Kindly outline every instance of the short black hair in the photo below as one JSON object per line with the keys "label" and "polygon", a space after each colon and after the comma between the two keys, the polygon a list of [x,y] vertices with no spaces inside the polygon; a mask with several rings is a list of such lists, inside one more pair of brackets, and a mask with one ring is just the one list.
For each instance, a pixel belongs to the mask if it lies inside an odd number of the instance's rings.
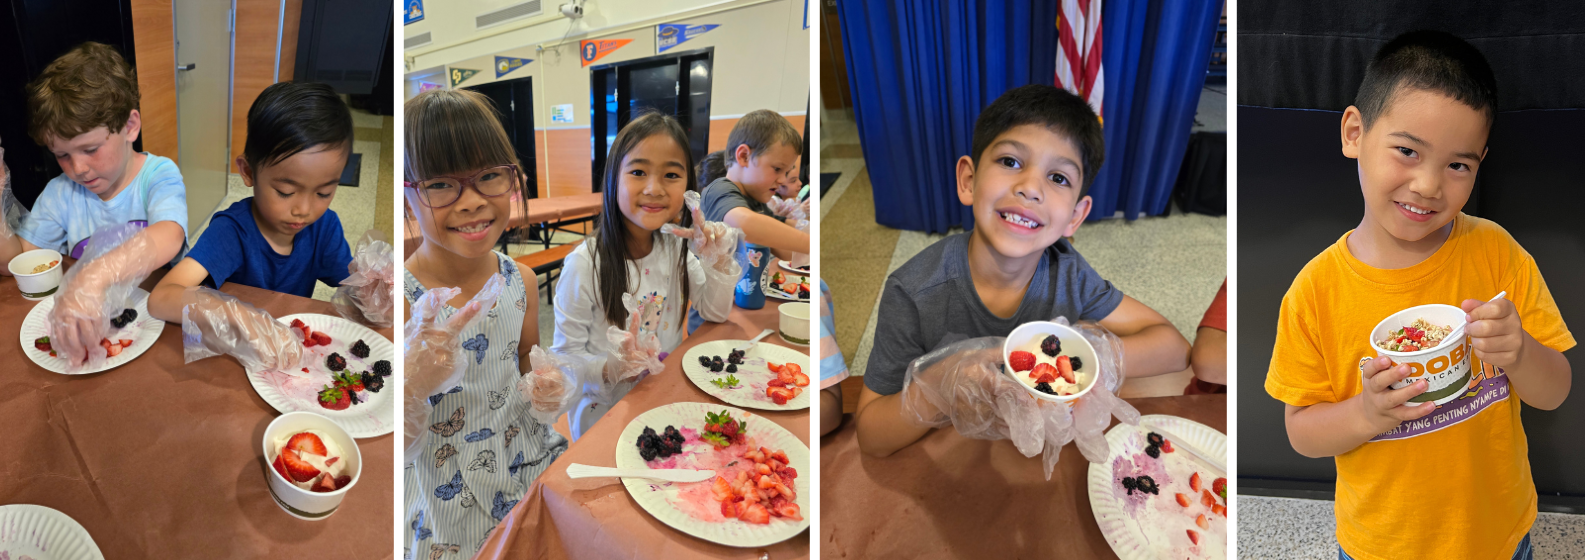
{"label": "short black hair", "polygon": [[1391,40],[1378,51],[1368,66],[1355,100],[1355,105],[1360,112],[1366,128],[1372,126],[1375,120],[1387,111],[1390,103],[1396,94],[1407,87],[1442,94],[1485,114],[1489,128],[1498,109],[1496,80],[1487,60],[1474,46],[1450,33],[1428,30],[1406,32]]}
{"label": "short black hair", "polygon": [[1015,127],[1028,124],[1040,125],[1069,138],[1080,152],[1083,177],[1080,192],[1081,197],[1087,193],[1104,160],[1104,136],[1099,118],[1084,99],[1063,89],[1048,85],[1032,84],[1008,90],[982,111],[976,120],[973,138],[972,157],[977,167],[983,153],[999,135]]}
{"label": "short black hair", "polygon": [[256,174],[261,166],[273,165],[305,150],[318,146],[341,147],[350,152],[354,136],[354,127],[350,110],[329,85],[316,83],[281,82],[266,87],[251,105],[247,116],[248,124],[243,157]]}

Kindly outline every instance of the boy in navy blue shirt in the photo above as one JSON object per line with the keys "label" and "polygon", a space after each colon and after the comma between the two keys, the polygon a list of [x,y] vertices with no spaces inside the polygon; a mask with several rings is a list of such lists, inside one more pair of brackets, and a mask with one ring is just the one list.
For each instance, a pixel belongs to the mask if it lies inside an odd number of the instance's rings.
{"label": "boy in navy blue shirt", "polygon": [[254,102],[248,114],[248,132],[243,156],[236,159],[245,183],[254,189],[255,194],[212,216],[210,224],[187,257],[162,279],[149,300],[150,313],[161,320],[181,322],[185,291],[200,284],[217,289],[230,282],[311,298],[317,280],[333,287],[348,277],[352,255],[336,213],[328,209],[351,151],[354,133],[352,118],[344,103],[329,87],[319,84],[282,82],[266,88]]}

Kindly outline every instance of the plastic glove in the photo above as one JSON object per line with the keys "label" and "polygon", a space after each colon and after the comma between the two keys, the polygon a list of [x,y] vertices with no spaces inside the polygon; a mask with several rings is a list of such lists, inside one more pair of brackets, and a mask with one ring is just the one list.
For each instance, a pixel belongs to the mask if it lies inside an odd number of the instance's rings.
{"label": "plastic glove", "polygon": [[578,401],[582,393],[575,365],[556,356],[534,344],[529,353],[530,370],[520,377],[517,384],[520,400],[531,405],[529,414],[543,424],[552,426],[560,415],[570,410]]}
{"label": "plastic glove", "polygon": [[193,287],[183,292],[182,328],[185,363],[189,363],[221,354],[233,355],[249,372],[272,370],[298,375],[304,353],[302,339],[299,332],[279,322],[270,314],[230,295],[209,288]]}
{"label": "plastic glove", "polygon": [[802,202],[792,199],[783,199],[773,196],[767,205],[773,214],[784,219],[791,219],[797,221],[803,221],[807,220],[807,201]]}
{"label": "plastic glove", "polygon": [[11,174],[8,167],[4,162],[4,149],[0,147],[0,219],[0,239],[9,239],[15,236],[25,218],[29,215],[29,211],[25,208],[15,196],[11,183]]}
{"label": "plastic glove", "polygon": [[684,192],[685,203],[692,213],[694,228],[681,228],[669,223],[663,226],[661,231],[690,240],[690,249],[700,260],[706,269],[716,274],[728,276],[735,280],[742,274],[742,268],[736,258],[738,241],[742,234],[741,230],[729,226],[721,222],[711,222],[704,220],[700,209],[699,194],[694,191]]}
{"label": "plastic glove", "polygon": [[332,299],[338,313],[345,318],[356,322],[362,320],[380,328],[390,327],[392,323],[394,266],[393,249],[380,232],[370,229],[359,240],[352,262],[348,264],[349,276],[341,282]]}
{"label": "plastic glove", "polygon": [[641,329],[642,321],[642,307],[632,294],[623,294],[623,303],[630,313],[626,331],[613,325],[607,328],[608,340],[617,348],[615,359],[607,361],[602,385],[597,393],[608,398],[613,389],[619,384],[646,374],[659,374],[664,368],[660,356],[661,346],[657,335],[653,333],[643,333]]}
{"label": "plastic glove", "polygon": [[120,315],[126,307],[132,289],[147,276],[144,260],[145,256],[154,252],[154,240],[143,232],[144,226],[132,222],[107,227],[94,233],[84,250],[83,257],[65,273],[49,314],[49,334],[53,349],[68,362],[67,373],[77,373],[102,366],[109,352],[100,344],[111,332],[110,319]]}
{"label": "plastic glove", "polygon": [[420,446],[415,445],[429,429],[429,420],[433,407],[429,399],[432,394],[460,384],[467,370],[468,353],[463,352],[461,335],[483,318],[503,291],[505,278],[495,273],[471,300],[450,317],[442,321],[440,315],[447,302],[461,294],[460,288],[438,288],[429,290],[411,305],[411,316],[407,318],[404,331],[404,418],[405,436],[409,438],[405,455],[409,462],[415,459]]}
{"label": "plastic glove", "polygon": [[1070,324],[1064,316],[1052,320],[1058,324],[1069,325],[1081,334],[1095,350],[1100,377],[1097,383],[1083,396],[1078,399],[1073,409],[1073,436],[1080,450],[1089,461],[1099,463],[1106,461],[1111,453],[1105,438],[1105,432],[1112,416],[1116,416],[1119,421],[1137,426],[1140,416],[1136,409],[1115,395],[1124,382],[1123,344],[1119,337],[1093,321]]}
{"label": "plastic glove", "polygon": [[905,418],[920,425],[939,428],[950,425],[965,437],[990,440],[1009,439],[1028,458],[1041,452],[1046,424],[1040,402],[1021,387],[1017,381],[1001,373],[1002,364],[1001,351],[1005,339],[1001,337],[984,337],[953,343],[924,355],[911,363],[906,373],[902,393],[901,411]]}

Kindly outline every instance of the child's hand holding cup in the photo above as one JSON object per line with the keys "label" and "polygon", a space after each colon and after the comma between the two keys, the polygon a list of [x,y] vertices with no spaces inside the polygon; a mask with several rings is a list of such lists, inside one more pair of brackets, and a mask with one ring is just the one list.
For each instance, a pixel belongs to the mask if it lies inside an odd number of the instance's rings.
{"label": "child's hand holding cup", "polygon": [[1383,433],[1398,427],[1401,423],[1418,419],[1434,411],[1437,405],[1433,402],[1409,404],[1409,400],[1427,391],[1430,384],[1424,379],[1418,379],[1403,388],[1393,389],[1392,385],[1411,375],[1411,368],[1406,364],[1397,364],[1388,355],[1365,361],[1361,366],[1364,377],[1363,391],[1359,396],[1367,420],[1371,425],[1375,433]]}
{"label": "child's hand holding cup", "polygon": [[1467,313],[1465,332],[1470,338],[1470,347],[1476,357],[1486,364],[1504,368],[1512,367],[1522,361],[1525,333],[1517,310],[1511,301],[1501,296],[1488,302],[1471,299],[1463,301],[1460,307]]}

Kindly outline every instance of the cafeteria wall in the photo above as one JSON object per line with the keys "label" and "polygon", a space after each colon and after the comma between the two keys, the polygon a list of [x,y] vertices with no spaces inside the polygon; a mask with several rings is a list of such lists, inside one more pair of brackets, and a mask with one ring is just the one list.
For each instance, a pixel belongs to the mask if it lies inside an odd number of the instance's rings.
{"label": "cafeteria wall", "polygon": [[[562,196],[591,192],[590,153],[590,80],[579,54],[580,40],[627,40],[631,41],[589,65],[594,66],[714,46],[710,138],[710,150],[723,149],[729,132],[742,115],[760,108],[779,112],[802,131],[809,98],[809,31],[803,27],[805,0],[750,0],[700,8],[697,2],[630,0],[586,4],[586,16],[574,23],[558,15],[516,30],[454,46],[447,45],[467,39],[462,31],[471,31],[478,7],[463,10],[448,4],[426,2],[426,18],[403,29],[408,39],[430,32],[435,52],[417,46],[406,55],[408,67],[404,89],[406,99],[417,95],[424,83],[450,87],[451,69],[476,70],[477,74],[455,85],[464,88],[502,80],[531,77],[535,109],[538,191],[539,197]],[[718,27],[658,54],[655,35],[659,24],[714,25]],[[497,77],[496,56],[530,59],[528,63]],[[572,123],[551,121],[552,107],[571,104]]]}

